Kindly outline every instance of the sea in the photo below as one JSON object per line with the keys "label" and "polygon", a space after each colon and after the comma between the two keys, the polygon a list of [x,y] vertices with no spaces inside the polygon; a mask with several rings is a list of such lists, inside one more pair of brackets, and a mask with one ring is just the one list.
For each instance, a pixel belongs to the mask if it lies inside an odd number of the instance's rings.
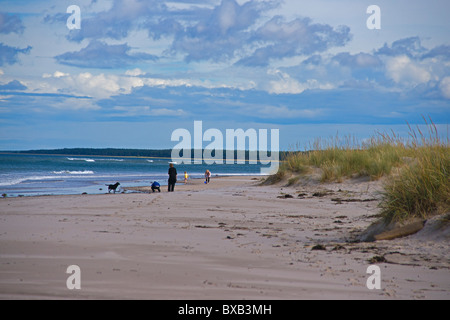
{"label": "sea", "polygon": [[[101,194],[109,193],[107,185],[120,182],[119,192],[134,192],[125,190],[127,187],[148,186],[154,181],[158,181],[162,185],[167,185],[169,163],[171,159],[138,158],[126,157],[99,157],[77,156],[36,155],[14,154],[0,154],[0,196],[9,197],[52,195]],[[212,172],[212,177],[240,175],[261,175],[261,164],[198,164],[180,164],[174,163],[178,173],[178,183],[184,183],[184,171],[188,173],[190,179],[203,179],[206,169]]]}

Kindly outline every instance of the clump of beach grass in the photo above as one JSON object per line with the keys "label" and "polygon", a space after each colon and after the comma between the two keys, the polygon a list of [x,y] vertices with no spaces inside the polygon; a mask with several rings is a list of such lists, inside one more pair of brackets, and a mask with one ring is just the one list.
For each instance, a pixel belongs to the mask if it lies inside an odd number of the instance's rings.
{"label": "clump of beach grass", "polygon": [[450,212],[450,146],[448,134],[446,140],[441,139],[434,123],[424,118],[428,133],[424,134],[418,126],[415,130],[410,126],[409,139],[403,139],[393,132],[389,133],[378,133],[370,139],[361,143],[352,138],[339,139],[338,137],[324,141],[319,139],[315,141],[310,151],[290,153],[281,165],[278,174],[273,177],[273,182],[281,181],[284,177],[289,177],[289,184],[293,184],[298,180],[291,176],[306,174],[314,168],[321,169],[321,182],[342,182],[345,178],[368,177],[372,180],[377,180],[383,177],[390,176],[385,181],[380,205],[382,217],[387,221],[399,221],[412,217],[425,218],[430,215]]}
{"label": "clump of beach grass", "polygon": [[423,134],[418,127],[417,131],[410,128],[410,134],[412,139],[408,146],[408,148],[413,158],[408,164],[401,167],[385,184],[380,205],[381,213],[385,220],[390,221],[401,221],[413,217],[425,219],[430,216],[436,214],[442,214],[450,212],[450,149],[449,138],[445,141],[440,139],[435,125],[432,123],[427,123],[428,135]]}
{"label": "clump of beach grass", "polygon": [[402,162],[402,158],[409,155],[403,144],[389,136],[380,134],[379,136],[374,137],[363,143],[359,143],[354,139],[346,138],[342,140],[338,137],[325,141],[318,139],[314,142],[313,146],[310,151],[293,153],[281,164],[281,172],[289,171],[295,173],[304,174],[310,172],[312,168],[320,168],[322,173],[321,178],[321,182],[340,182],[345,178],[366,176],[373,180],[377,180],[383,176],[390,174],[392,168],[398,166]]}

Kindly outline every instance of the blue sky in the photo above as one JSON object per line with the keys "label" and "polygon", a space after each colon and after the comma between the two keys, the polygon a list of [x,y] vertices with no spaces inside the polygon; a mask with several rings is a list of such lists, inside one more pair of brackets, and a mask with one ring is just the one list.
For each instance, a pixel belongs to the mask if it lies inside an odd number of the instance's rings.
{"label": "blue sky", "polygon": [[[193,130],[194,120],[203,120],[203,129],[280,129],[280,149],[304,148],[313,138],[351,135],[362,140],[371,136],[377,131],[394,131],[407,136],[407,124],[423,124],[422,115],[431,117],[443,134],[447,134],[450,111],[450,3],[446,0],[418,1],[307,0],[303,1],[187,0],[176,1],[144,0],[41,0],[0,0],[0,150],[13,150],[73,147],[172,148],[171,133],[178,128]],[[366,27],[368,5],[377,4],[381,10],[381,30],[371,30]],[[70,15],[65,11],[72,4],[81,8],[81,30],[68,30],[66,23]]]}

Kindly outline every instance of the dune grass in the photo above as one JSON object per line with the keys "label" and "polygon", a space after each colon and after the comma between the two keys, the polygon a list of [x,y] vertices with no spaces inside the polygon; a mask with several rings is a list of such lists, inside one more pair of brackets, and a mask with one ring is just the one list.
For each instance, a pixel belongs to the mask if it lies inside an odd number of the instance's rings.
{"label": "dune grass", "polygon": [[321,182],[341,182],[344,178],[368,177],[373,181],[385,176],[389,176],[385,183],[380,206],[382,216],[388,220],[401,220],[414,216],[425,218],[431,214],[450,212],[450,146],[448,136],[446,141],[441,140],[434,124],[425,120],[428,133],[424,134],[419,127],[415,130],[410,127],[409,139],[402,139],[393,132],[389,134],[379,133],[368,141],[360,143],[350,138],[341,139],[337,137],[326,141],[316,140],[311,151],[291,153],[282,164],[278,173],[272,177],[272,181],[279,181],[288,174],[295,175],[288,180],[291,185],[299,180],[296,176],[308,173],[315,168],[321,169]]}
{"label": "dune grass", "polygon": [[311,151],[293,153],[282,163],[280,177],[288,172],[299,173],[299,174],[311,172],[311,168],[320,168],[322,172],[321,182],[341,181],[345,178],[366,176],[376,180],[391,173],[392,168],[399,166],[403,162],[403,158],[412,156],[414,154],[403,144],[389,136],[380,134],[380,136],[370,139],[370,141],[360,144],[356,144],[347,138],[342,141],[337,137],[331,141],[326,141],[318,140],[314,143]]}
{"label": "dune grass", "polygon": [[380,206],[382,216],[387,220],[399,221],[412,217],[426,218],[434,214],[450,213],[450,146],[448,136],[446,141],[440,140],[435,126],[432,123],[428,125],[429,135],[425,135],[418,129],[419,136],[415,131],[411,130],[412,141],[409,148],[412,152],[413,157],[413,161],[400,168],[398,174],[393,175],[384,186],[383,196]]}

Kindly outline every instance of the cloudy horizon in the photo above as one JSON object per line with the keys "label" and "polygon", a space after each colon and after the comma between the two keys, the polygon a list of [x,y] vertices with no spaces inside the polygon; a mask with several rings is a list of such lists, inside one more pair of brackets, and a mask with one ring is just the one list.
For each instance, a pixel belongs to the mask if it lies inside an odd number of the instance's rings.
{"label": "cloudy horizon", "polygon": [[[424,124],[423,117],[432,118],[444,135],[448,133],[450,114],[450,22],[447,18],[450,6],[447,1],[381,1],[371,2],[347,0],[339,1],[324,0],[316,1],[175,0],[171,1],[109,0],[56,1],[0,0],[0,150],[16,150],[85,147],[172,149],[171,132],[178,128],[192,128],[195,120],[203,120],[205,128],[280,129],[280,148],[286,150],[319,137],[353,135],[362,140],[379,131],[394,131],[407,135],[407,124]],[[381,8],[381,30],[367,29],[367,7],[374,3]],[[75,3],[81,10],[81,29],[68,30],[66,8]]]}

